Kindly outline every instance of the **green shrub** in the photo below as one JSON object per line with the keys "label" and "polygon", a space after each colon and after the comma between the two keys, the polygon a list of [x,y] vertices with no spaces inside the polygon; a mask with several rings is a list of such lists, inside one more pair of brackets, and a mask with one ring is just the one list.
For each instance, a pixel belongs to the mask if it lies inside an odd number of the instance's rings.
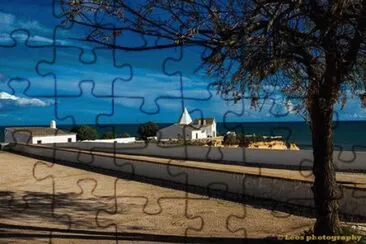
{"label": "green shrub", "polygon": [[206,143],[207,145],[208,146],[214,146],[214,142],[210,140]]}
{"label": "green shrub", "polygon": [[146,139],[145,142],[148,143],[157,143],[158,141],[154,138],[148,138],[150,139]]}
{"label": "green shrub", "polygon": [[190,145],[201,146],[203,146],[207,144],[207,140],[192,140],[194,141],[190,141]]}
{"label": "green shrub", "polygon": [[239,142],[239,146],[242,147],[248,147],[251,142],[251,140],[244,136],[238,136],[237,139]]}
{"label": "green shrub", "polygon": [[92,127],[87,125],[82,125],[80,126],[79,126],[72,128],[71,132],[73,132],[77,134],[77,140],[94,140],[98,138],[98,134],[95,128]]}
{"label": "green shrub", "polygon": [[239,141],[238,141],[236,136],[232,134],[227,134],[229,135],[225,135],[223,140],[223,144],[226,145],[238,145],[239,143]]}
{"label": "green shrub", "polygon": [[141,139],[146,140],[148,136],[149,137],[153,137],[156,136],[157,132],[159,129],[158,125],[155,123],[150,121],[150,122],[145,123],[140,125],[138,128],[138,132],[140,136]]}
{"label": "green shrub", "polygon": [[107,132],[102,135],[102,139],[115,139],[116,137],[115,133],[113,132]]}
{"label": "green shrub", "polygon": [[127,133],[123,133],[122,136],[122,138],[127,138],[131,136]]}

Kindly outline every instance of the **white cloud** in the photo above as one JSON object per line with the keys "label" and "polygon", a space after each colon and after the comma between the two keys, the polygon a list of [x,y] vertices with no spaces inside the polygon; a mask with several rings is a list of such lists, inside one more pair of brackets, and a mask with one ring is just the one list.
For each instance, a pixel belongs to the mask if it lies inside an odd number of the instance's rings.
{"label": "white cloud", "polygon": [[20,27],[25,29],[32,30],[44,31],[45,29],[46,28],[42,27],[38,21],[18,21],[18,23],[17,23]]}
{"label": "white cloud", "polygon": [[[16,33],[12,36],[16,39],[20,41],[26,41],[28,38],[29,43],[32,44],[33,42],[36,43],[53,44],[54,40],[53,39],[37,35],[32,35],[28,37],[29,36],[25,33]],[[6,41],[10,40],[10,39],[9,35],[4,34],[0,34],[0,43],[2,40]],[[61,45],[65,45],[69,43],[66,41],[58,40],[57,39],[55,44]]]}
{"label": "white cloud", "polygon": [[0,25],[2,26],[2,30],[5,31],[13,30],[18,29],[23,29],[41,31],[45,31],[46,28],[42,27],[38,21],[34,21],[34,20],[31,21],[19,20],[12,14],[8,13],[0,12]]}
{"label": "white cloud", "polygon": [[140,106],[142,102],[142,100],[138,99],[121,98],[117,98],[114,100],[115,104],[116,104],[120,105],[124,107],[134,108],[139,109]]}
{"label": "white cloud", "polygon": [[9,34],[1,33],[0,34],[0,43],[3,44],[9,43],[9,45],[13,44],[13,40],[11,38]]}
{"label": "white cloud", "polygon": [[29,98],[19,97],[9,94],[5,92],[0,92],[0,110],[13,109],[23,107],[45,107],[50,105],[50,103],[41,100],[36,98]]}
{"label": "white cloud", "polygon": [[[45,37],[39,34],[51,33],[51,30],[41,25],[38,21],[34,20],[25,20],[19,19],[14,15],[9,13],[5,13],[0,11],[0,23],[1,27],[0,34],[0,43],[2,44],[6,43],[13,44],[13,41],[10,35],[13,31],[19,30],[19,32],[13,33],[12,37],[20,41],[24,41],[28,39],[30,43],[34,43],[53,44],[54,39]],[[55,44],[63,45],[67,44],[67,41],[57,40]],[[30,32],[29,36],[24,32],[20,32],[20,29],[27,30]]]}
{"label": "white cloud", "polygon": [[[134,75],[131,81],[127,82],[120,82],[116,83],[115,90],[115,95],[120,96],[135,96],[155,99],[156,97],[167,96],[178,97],[182,96],[180,80],[173,77],[164,76],[160,74],[154,73],[149,73],[145,75]],[[198,99],[202,99],[209,98],[209,93],[207,87],[208,83],[203,82],[199,83],[195,86],[191,84],[194,82],[188,79],[183,84],[183,93],[184,97],[194,98]],[[144,89],[141,89],[142,85]]]}
{"label": "white cloud", "polygon": [[14,15],[1,12],[0,13],[0,23],[5,29],[7,26],[11,26],[14,25],[15,21],[15,17]]}
{"label": "white cloud", "polygon": [[53,39],[48,38],[36,35],[35,36],[31,36],[29,39],[29,41],[45,43],[49,43],[51,44],[53,43]]}

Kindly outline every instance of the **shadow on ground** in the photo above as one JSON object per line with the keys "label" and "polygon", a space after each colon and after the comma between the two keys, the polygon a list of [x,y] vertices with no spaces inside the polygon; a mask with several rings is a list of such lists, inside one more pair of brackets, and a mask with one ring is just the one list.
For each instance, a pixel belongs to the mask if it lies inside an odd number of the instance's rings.
{"label": "shadow on ground", "polygon": [[[162,242],[175,243],[241,243],[249,241],[259,241],[259,239],[249,238],[244,239],[242,238],[232,238],[210,237],[195,237],[181,236],[165,235],[119,232],[120,233],[113,232],[101,231],[79,230],[67,230],[55,228],[39,227],[35,227],[19,225],[0,224],[0,239],[8,239],[13,238],[26,240],[53,239],[60,239],[67,240],[65,239],[82,240],[109,240],[140,241]],[[261,243],[280,243],[280,241],[270,238],[269,239],[261,240]]]}
{"label": "shadow on ground", "polygon": [[[131,228],[131,232],[117,232],[100,231],[96,225],[96,215],[89,215],[89,220],[85,214],[87,212],[113,208],[113,198],[109,197],[95,197],[88,199],[84,199],[80,198],[80,194],[72,193],[64,194],[66,193],[59,194],[32,192],[8,192],[0,192],[0,238],[19,238],[27,240],[49,238],[51,233],[52,238],[71,239],[115,240],[148,241],[180,243],[185,242],[197,242],[201,243],[210,242],[227,242],[232,243],[245,241],[241,238],[192,237],[138,233],[133,233],[135,229]],[[124,179],[132,180],[188,192],[204,195],[211,198],[223,199],[236,202],[258,208],[271,209],[274,216],[277,211],[283,212],[289,215],[296,215],[315,218],[315,211],[311,208],[306,208],[290,204],[286,204],[264,199],[255,199],[245,196],[240,196],[221,191],[190,186],[132,175],[114,171],[92,167],[89,165],[76,165],[61,161],[57,161],[56,163],[70,167],[77,168]],[[353,216],[341,216],[343,220],[350,220],[355,221],[360,220],[365,221],[362,218]],[[72,227],[69,213],[73,213]],[[277,240],[267,239],[266,242],[277,242]],[[48,161],[47,159],[36,157],[39,159]],[[32,225],[31,223],[42,223]],[[54,207],[57,202],[57,208]]]}

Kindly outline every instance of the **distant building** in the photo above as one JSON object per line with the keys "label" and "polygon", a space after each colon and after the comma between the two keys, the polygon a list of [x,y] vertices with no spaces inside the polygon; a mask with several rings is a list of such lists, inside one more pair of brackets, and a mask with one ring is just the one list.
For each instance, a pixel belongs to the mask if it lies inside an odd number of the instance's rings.
{"label": "distant building", "polygon": [[158,131],[157,136],[159,140],[174,139],[181,139],[185,138],[187,140],[204,139],[217,136],[216,127],[216,122],[214,118],[201,118],[193,120],[190,116],[186,108],[184,110],[177,123],[167,127],[163,128]]}
{"label": "distant building", "polygon": [[5,143],[12,143],[16,142],[17,143],[36,144],[59,143],[76,142],[76,134],[71,132],[67,132],[56,128],[56,122],[51,120],[50,127],[14,127],[5,129]]}
{"label": "distant building", "polygon": [[231,135],[236,136],[236,132],[234,131],[228,131],[227,130],[226,135]]}

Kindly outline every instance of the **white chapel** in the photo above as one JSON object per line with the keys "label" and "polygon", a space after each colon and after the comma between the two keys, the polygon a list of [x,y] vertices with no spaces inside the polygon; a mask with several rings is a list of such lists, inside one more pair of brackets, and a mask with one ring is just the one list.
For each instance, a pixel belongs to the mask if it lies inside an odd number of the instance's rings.
{"label": "white chapel", "polygon": [[186,107],[184,110],[177,123],[167,127],[160,129],[157,133],[157,139],[181,139],[185,138],[187,140],[203,139],[208,138],[215,137],[217,136],[216,129],[216,122],[214,118],[198,118],[193,121]]}

